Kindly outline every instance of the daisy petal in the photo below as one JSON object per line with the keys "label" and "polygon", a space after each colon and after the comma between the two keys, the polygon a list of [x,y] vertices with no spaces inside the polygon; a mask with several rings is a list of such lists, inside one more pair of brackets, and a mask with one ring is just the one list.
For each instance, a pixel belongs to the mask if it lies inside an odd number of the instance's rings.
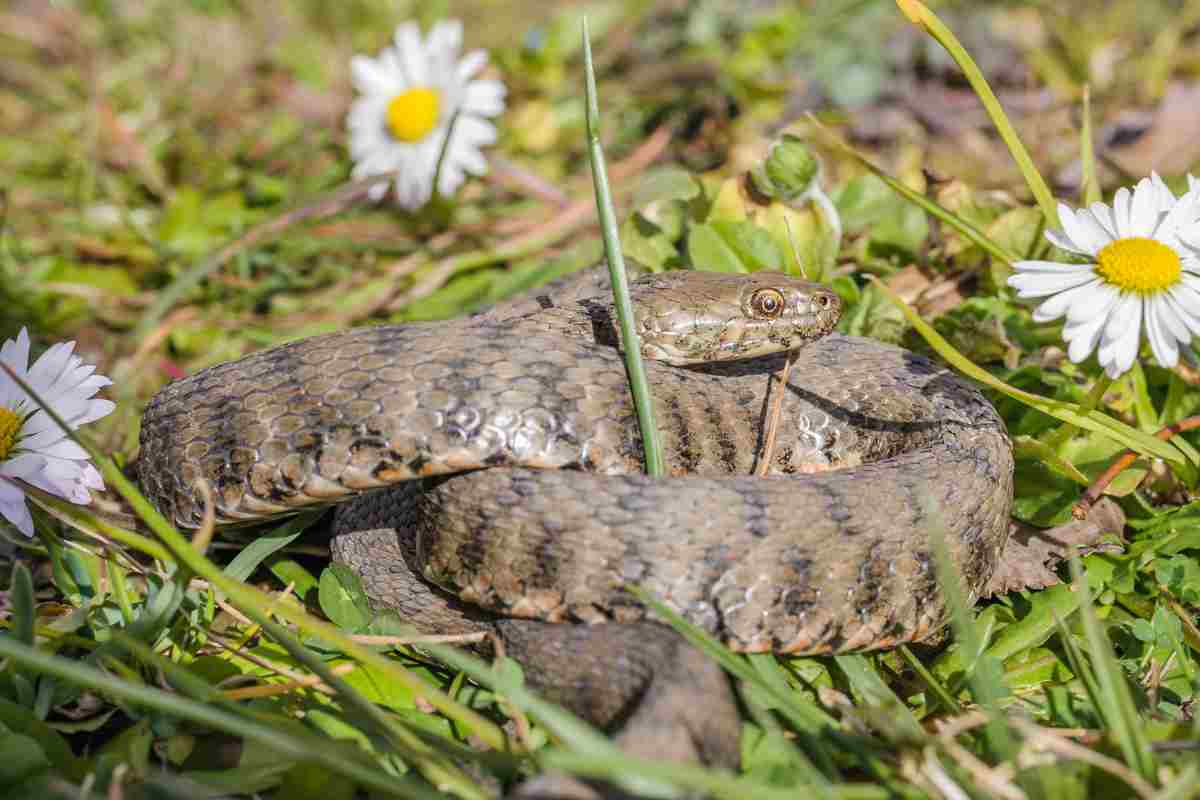
{"label": "daisy petal", "polygon": [[1149,237],[1155,232],[1159,219],[1159,196],[1153,184],[1148,178],[1144,178],[1135,188],[1130,206],[1130,231],[1127,236]]}
{"label": "daisy petal", "polygon": [[1068,355],[1071,361],[1075,363],[1080,363],[1085,360],[1097,346],[1108,316],[1106,312],[1088,318],[1079,323],[1075,324],[1068,321],[1063,330],[1063,338],[1069,344]]}
{"label": "daisy petal", "polygon": [[1175,301],[1169,293],[1165,292],[1158,296],[1158,315],[1161,322],[1170,335],[1179,342],[1189,342],[1192,336],[1187,324],[1176,309]]}
{"label": "daisy petal", "polygon": [[1176,365],[1178,357],[1178,349],[1175,338],[1167,329],[1162,317],[1161,307],[1162,295],[1150,295],[1145,299],[1143,321],[1149,342],[1156,359],[1161,366],[1169,368]]}
{"label": "daisy petal", "polygon": [[1071,305],[1067,312],[1067,322],[1072,323],[1078,323],[1096,316],[1106,316],[1119,298],[1120,290],[1110,284],[1099,282],[1088,287],[1086,295],[1080,297],[1078,302]]}
{"label": "daisy petal", "polygon": [[1136,357],[1139,344],[1143,299],[1135,293],[1126,293],[1121,296],[1109,317],[1102,335],[1098,358],[1110,376],[1115,378],[1128,371]]}
{"label": "daisy petal", "polygon": [[1017,290],[1020,298],[1026,298],[1046,296],[1087,283],[1096,277],[1091,270],[1079,270],[1074,272],[1059,274],[1040,274],[1036,273],[1016,274],[1009,277],[1008,284]]}
{"label": "daisy petal", "polygon": [[[1084,256],[1093,256],[1095,253],[1090,253],[1075,243],[1065,233],[1060,233],[1053,230],[1047,230],[1045,233],[1046,238],[1056,247],[1062,250]],[[1065,213],[1070,214],[1069,210]]]}
{"label": "daisy petal", "polygon": [[1064,231],[1072,243],[1076,245],[1077,251],[1094,257],[1098,251],[1110,241],[1103,228],[1088,210],[1081,210],[1076,213],[1071,211],[1065,205],[1060,207],[1060,223],[1064,226]]}
{"label": "daisy petal", "polygon": [[456,69],[457,78],[461,82],[465,83],[483,68],[486,64],[488,60],[486,52],[481,50],[475,50],[465,54]]}
{"label": "daisy petal", "polygon": [[1060,317],[1067,313],[1072,306],[1087,302],[1093,295],[1092,289],[1100,284],[1099,278],[1094,278],[1088,282],[1076,287],[1063,290],[1051,296],[1034,311],[1033,317],[1036,322],[1046,322]]}
{"label": "daisy petal", "polygon": [[1102,226],[1108,235],[1109,241],[1115,240],[1118,236],[1115,220],[1111,208],[1103,203],[1096,202],[1090,206],[1090,210],[1094,219]]}
{"label": "daisy petal", "polygon": [[1131,231],[1132,227],[1131,220],[1131,214],[1132,196],[1128,188],[1122,187],[1115,192],[1112,212],[1118,238],[1124,238],[1134,235]]}
{"label": "daisy petal", "polygon": [[0,477],[0,515],[26,536],[32,538],[34,534],[33,521],[25,501],[24,492],[14,484]]}

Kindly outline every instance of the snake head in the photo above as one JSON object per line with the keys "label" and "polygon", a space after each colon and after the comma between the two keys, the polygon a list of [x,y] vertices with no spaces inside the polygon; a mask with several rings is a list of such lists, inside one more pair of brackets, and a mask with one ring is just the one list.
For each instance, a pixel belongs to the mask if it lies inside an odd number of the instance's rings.
{"label": "snake head", "polygon": [[774,272],[739,274],[690,271],[677,271],[642,277],[630,286],[644,356],[676,365],[747,359],[799,348],[830,333],[841,316],[841,301],[837,294],[823,285]]}

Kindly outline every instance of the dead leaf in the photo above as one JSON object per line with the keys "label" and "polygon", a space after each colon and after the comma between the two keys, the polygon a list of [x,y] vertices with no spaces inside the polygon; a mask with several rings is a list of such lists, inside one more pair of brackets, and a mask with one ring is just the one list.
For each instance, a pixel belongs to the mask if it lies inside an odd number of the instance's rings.
{"label": "dead leaf", "polygon": [[1091,552],[1120,550],[1116,546],[1101,540],[1106,533],[1121,536],[1125,522],[1124,513],[1115,502],[1107,498],[1103,498],[1093,506],[1085,520],[1077,520],[1049,529],[1039,529],[1014,521],[1010,521],[1010,536],[991,580],[983,593],[984,598],[1026,589],[1042,589],[1062,582],[1054,568],[1059,563],[1074,555],[1084,555]]}

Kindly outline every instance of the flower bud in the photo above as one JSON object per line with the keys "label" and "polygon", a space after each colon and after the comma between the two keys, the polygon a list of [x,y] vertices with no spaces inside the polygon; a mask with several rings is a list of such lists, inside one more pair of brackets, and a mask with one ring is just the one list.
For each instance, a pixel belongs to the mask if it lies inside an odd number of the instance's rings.
{"label": "flower bud", "polygon": [[772,145],[765,162],[750,174],[755,190],[767,197],[785,202],[792,202],[805,195],[818,177],[819,163],[800,138],[790,134],[785,134]]}

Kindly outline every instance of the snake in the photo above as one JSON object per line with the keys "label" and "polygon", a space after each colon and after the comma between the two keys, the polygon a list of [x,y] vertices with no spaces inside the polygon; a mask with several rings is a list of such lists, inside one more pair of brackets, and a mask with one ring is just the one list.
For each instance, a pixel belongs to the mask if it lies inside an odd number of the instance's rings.
{"label": "snake", "polygon": [[[684,670],[682,686],[708,686],[709,700],[663,688],[661,705],[706,726],[680,703],[712,709],[714,686],[682,646],[670,643],[627,587],[636,584],[735,651],[816,654],[873,650],[926,639],[943,627],[948,614],[934,553],[939,541],[969,600],[977,599],[1004,549],[1012,500],[1013,451],[1002,420],[980,391],[947,367],[894,345],[834,332],[843,304],[832,289],[783,274],[668,271],[631,280],[635,328],[645,365],[665,468],[663,477],[645,476],[643,444],[605,270],[593,268],[474,315],[436,322],[370,326],[293,341],[208,368],[161,388],[142,415],[139,463],[141,486],[156,507],[181,527],[251,523],[336,504],[334,558],[358,573],[374,607],[394,609],[421,630],[448,633],[499,629],[538,685],[595,720],[629,719],[656,669]],[[774,450],[764,451],[766,420],[778,415]],[[791,359],[787,384],[772,378]]]}

